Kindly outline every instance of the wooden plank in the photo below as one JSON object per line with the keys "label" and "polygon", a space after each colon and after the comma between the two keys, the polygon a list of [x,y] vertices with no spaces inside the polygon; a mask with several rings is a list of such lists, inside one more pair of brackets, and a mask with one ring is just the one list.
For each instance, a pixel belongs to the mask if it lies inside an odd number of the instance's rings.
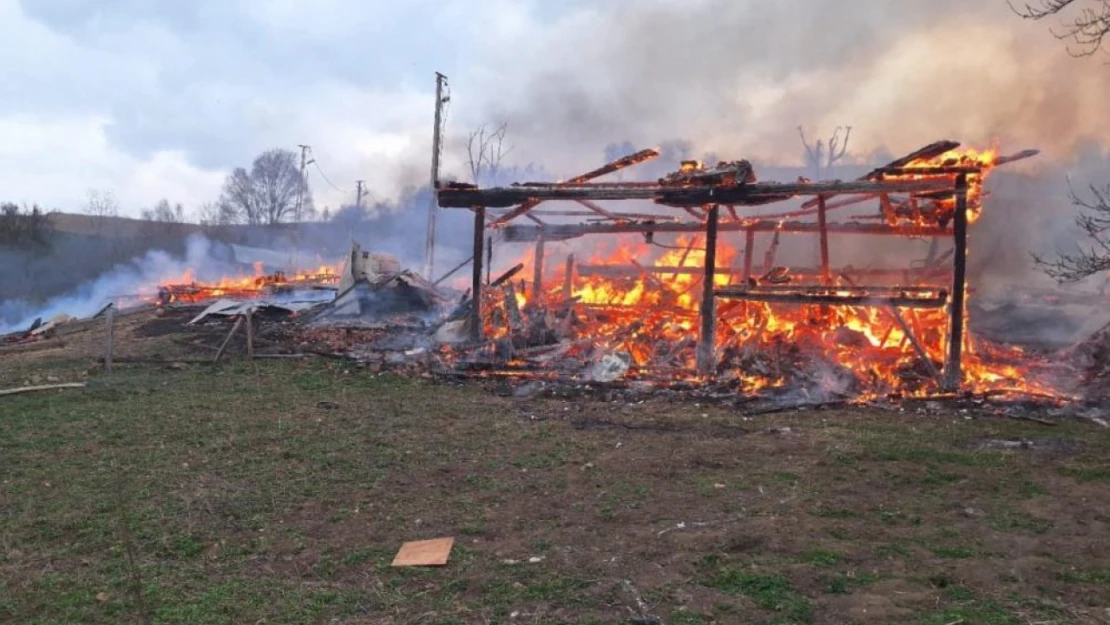
{"label": "wooden plank", "polygon": [[30,386],[0,390],[0,396],[11,395],[32,392],[61,389],[78,388],[83,388],[87,385],[84,383],[62,383],[56,384]]}
{"label": "wooden plank", "polygon": [[443,566],[447,564],[453,547],[454,539],[449,537],[428,540],[408,542],[403,544],[392,562],[392,567]]}

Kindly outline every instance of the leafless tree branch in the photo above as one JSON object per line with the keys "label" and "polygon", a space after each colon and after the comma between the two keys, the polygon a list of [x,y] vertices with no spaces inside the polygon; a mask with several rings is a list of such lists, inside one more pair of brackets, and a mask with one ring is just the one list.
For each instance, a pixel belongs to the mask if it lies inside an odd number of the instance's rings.
{"label": "leafless tree branch", "polygon": [[1103,187],[1089,185],[1086,198],[1072,188],[1069,194],[1072,203],[1082,211],[1076,218],[1076,223],[1084,234],[1087,241],[1086,245],[1076,243],[1076,249],[1072,252],[1058,251],[1055,259],[1049,259],[1033,254],[1034,261],[1047,275],[1061,283],[1075,283],[1093,275],[1110,272],[1110,242],[1107,238],[1107,234],[1110,230],[1110,184]]}
{"label": "leafless tree branch", "polygon": [[484,123],[476,129],[469,135],[467,142],[468,159],[467,164],[470,169],[472,182],[478,184],[485,180],[495,181],[500,170],[501,164],[504,158],[513,148],[505,146],[505,139],[507,132],[507,123],[503,123],[491,131]]}
{"label": "leafless tree branch", "polygon": [[[1064,13],[1071,8],[1077,10],[1073,17],[1063,20],[1060,30],[1052,30],[1054,36],[1062,40],[1071,40],[1074,45],[1067,46],[1069,53],[1077,57],[1090,56],[1104,47],[1103,43],[1110,34],[1110,0],[1040,0],[1034,5],[1026,3],[1019,7],[1014,5],[1012,0],[1008,0],[1009,7],[1018,15],[1025,19],[1038,21]],[[1091,6],[1081,6],[1088,1]]]}

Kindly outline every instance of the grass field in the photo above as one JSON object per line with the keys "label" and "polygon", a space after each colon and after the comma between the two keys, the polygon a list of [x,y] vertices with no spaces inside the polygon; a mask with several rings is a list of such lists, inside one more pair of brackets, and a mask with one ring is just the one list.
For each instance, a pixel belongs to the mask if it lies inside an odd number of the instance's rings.
{"label": "grass field", "polygon": [[[924,414],[850,410],[750,417],[726,407],[654,400],[636,403],[501,396],[480,384],[455,385],[352,370],[337,362],[269,362],[185,367],[117,366],[111,375],[91,374],[88,389],[0,397],[0,621],[25,624],[114,623],[405,623],[435,625],[482,623],[627,623],[650,614],[666,625],[725,623],[884,623],[1017,625],[1110,622],[1110,434],[1088,423],[1044,425],[976,414]],[[455,536],[451,563],[440,570],[393,569],[388,565],[402,541]],[[5,387],[38,375],[70,380],[83,376],[88,362],[34,362],[0,372]],[[981,449],[983,440],[1053,439],[1049,451]]]}

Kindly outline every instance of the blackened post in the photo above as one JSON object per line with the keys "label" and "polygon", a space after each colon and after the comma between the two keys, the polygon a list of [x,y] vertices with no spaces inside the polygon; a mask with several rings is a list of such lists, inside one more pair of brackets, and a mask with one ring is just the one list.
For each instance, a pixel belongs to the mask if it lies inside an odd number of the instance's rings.
{"label": "blackened post", "polygon": [[545,239],[541,237],[536,241],[534,256],[534,267],[532,291],[532,302],[539,305],[542,295],[542,282],[544,271],[545,245]]}
{"label": "blackened post", "polygon": [[822,195],[818,197],[818,213],[821,274],[822,284],[827,285],[831,282],[831,277],[829,269],[829,259],[828,234],[826,216],[826,198]]}
{"label": "blackened post", "polygon": [[743,271],[743,280],[746,284],[751,277],[754,251],[755,233],[753,229],[747,229],[745,237],[745,243]]}
{"label": "blackened post", "polygon": [[484,253],[485,233],[485,207],[474,207],[473,260],[472,286],[471,290],[472,298],[470,335],[475,342],[481,341],[482,336],[481,302],[482,298],[482,273]]}
{"label": "blackened post", "polygon": [[967,175],[962,173],[956,176],[955,195],[956,204],[953,222],[954,244],[955,248],[953,282],[950,305],[948,358],[945,368],[945,383],[948,390],[958,390],[962,380],[961,363],[965,302],[967,240],[968,221],[967,216],[967,198],[968,194]]}
{"label": "blackened post", "polygon": [[486,284],[489,284],[491,279],[491,273],[493,262],[493,248],[492,235],[486,237]]}
{"label": "blackened post", "polygon": [[702,299],[700,312],[701,322],[700,338],[697,353],[697,367],[699,375],[708,375],[712,373],[715,365],[714,349],[715,337],[715,270],[719,213],[719,205],[715,204],[708,210],[706,232],[706,245]]}

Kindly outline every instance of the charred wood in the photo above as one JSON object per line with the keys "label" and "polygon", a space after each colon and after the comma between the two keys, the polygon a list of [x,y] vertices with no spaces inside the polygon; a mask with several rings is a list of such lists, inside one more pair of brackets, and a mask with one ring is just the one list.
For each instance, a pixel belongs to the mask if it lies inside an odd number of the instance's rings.
{"label": "charred wood", "polygon": [[[697,233],[705,231],[705,224],[686,222],[667,223],[608,222],[585,224],[550,224],[542,228],[524,225],[509,225],[504,228],[504,240],[508,242],[532,242],[542,236],[548,240],[564,240],[587,235],[606,234],[659,233]],[[952,233],[950,229],[933,226],[891,226],[883,224],[851,223],[831,223],[826,226],[829,233],[885,236],[934,237],[949,237]],[[756,232],[781,232],[791,234],[811,234],[820,232],[818,223],[802,222],[783,222],[768,220],[755,220],[747,222],[723,222],[719,224],[719,232],[751,231]]]}

